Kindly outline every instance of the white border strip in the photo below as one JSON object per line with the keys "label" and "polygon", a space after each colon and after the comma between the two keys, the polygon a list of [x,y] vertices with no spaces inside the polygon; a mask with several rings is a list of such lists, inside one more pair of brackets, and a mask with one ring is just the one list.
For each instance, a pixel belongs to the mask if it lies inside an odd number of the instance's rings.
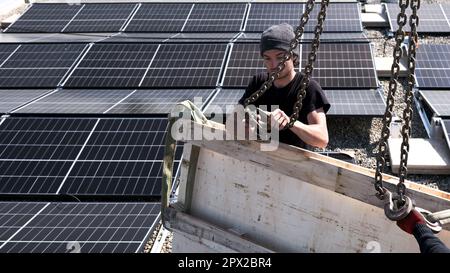
{"label": "white border strip", "polygon": [[139,81],[138,87],[141,87],[142,84],[150,68],[150,67],[152,64],[158,52],[160,47],[161,47],[161,45],[160,43],[155,51],[153,56],[148,66],[145,71],[145,72],[142,77],[140,83]]}
{"label": "white border strip", "polygon": [[[95,43],[90,43],[82,50],[85,50],[84,54],[83,51],[79,54],[81,54],[81,58],[79,55],[78,60],[79,61],[75,60],[75,61],[62,78],[61,80],[58,84],[57,86],[63,87],[67,82],[70,77],[72,76],[73,72],[77,69],[79,65],[85,57],[90,50],[94,44]],[[61,83],[61,81],[62,81],[64,82]],[[68,75],[66,74],[69,73]]]}
{"label": "white border strip", "polygon": [[119,30],[121,32],[125,31],[125,30],[131,22],[135,16],[142,5],[142,3],[137,3],[135,7],[134,6],[134,11],[131,12],[129,16],[126,20],[122,26]]}
{"label": "white border strip", "polygon": [[71,19],[61,30],[60,32],[62,33],[68,26],[78,15],[83,9],[84,9],[85,5],[84,3],[79,10]]}
{"label": "white border strip", "polygon": [[189,12],[188,16],[187,16],[185,21],[180,31],[181,32],[183,32],[186,24],[187,24],[188,21],[193,10],[195,6],[195,3],[193,3],[190,11]]}
{"label": "white border strip", "polygon": [[112,109],[132,95],[138,90],[136,89],[122,99],[112,106],[102,113],[105,114]]}
{"label": "white border strip", "polygon": [[14,51],[0,64],[0,69],[12,56],[12,54],[13,56],[22,45],[21,43],[20,45],[18,45]]}

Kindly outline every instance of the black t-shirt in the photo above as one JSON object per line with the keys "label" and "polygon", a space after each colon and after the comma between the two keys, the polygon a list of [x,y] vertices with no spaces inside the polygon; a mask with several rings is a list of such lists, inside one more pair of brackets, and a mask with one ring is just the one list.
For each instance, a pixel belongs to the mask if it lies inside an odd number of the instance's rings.
{"label": "black t-shirt", "polygon": [[[293,113],[293,109],[294,105],[297,100],[297,94],[300,89],[300,85],[303,75],[302,73],[297,72],[293,80],[289,84],[282,88],[276,88],[274,85],[269,89],[256,101],[253,103],[257,108],[261,105],[266,105],[268,111],[273,111],[276,109],[271,109],[271,105],[276,105],[290,117]],[[298,120],[305,124],[308,124],[307,115],[311,112],[322,107],[325,113],[329,110],[330,104],[320,86],[317,82],[311,79],[307,89],[305,98],[303,99],[303,103]],[[254,76],[241,99],[239,100],[239,104],[244,104],[244,100],[260,88],[264,82],[268,79],[269,73],[261,73]],[[279,137],[281,142],[300,147],[305,147],[305,143],[296,135],[290,130],[282,130]]]}

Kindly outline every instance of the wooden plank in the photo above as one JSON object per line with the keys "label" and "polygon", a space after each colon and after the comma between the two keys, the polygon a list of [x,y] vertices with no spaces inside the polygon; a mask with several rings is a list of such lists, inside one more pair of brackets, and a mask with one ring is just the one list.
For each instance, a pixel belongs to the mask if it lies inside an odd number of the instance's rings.
{"label": "wooden plank", "polygon": [[[450,151],[444,139],[424,139],[412,138],[409,140],[410,148],[408,156],[408,173],[415,174],[450,174]],[[398,138],[390,138],[388,141],[389,153],[392,171],[398,174],[400,162],[400,150],[402,139]]]}
{"label": "wooden plank", "polygon": [[169,208],[170,212],[168,213],[169,217],[170,229],[197,237],[219,244],[238,252],[247,252],[270,253],[273,251],[258,244],[256,244],[232,233],[224,229],[218,227],[210,223],[203,221],[188,214],[178,211]]}

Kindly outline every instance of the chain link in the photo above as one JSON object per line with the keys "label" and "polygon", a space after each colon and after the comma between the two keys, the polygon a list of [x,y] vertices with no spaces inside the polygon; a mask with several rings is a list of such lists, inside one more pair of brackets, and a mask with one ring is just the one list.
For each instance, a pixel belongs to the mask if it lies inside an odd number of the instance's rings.
{"label": "chain link", "polygon": [[[244,107],[246,107],[257,100],[272,86],[274,81],[279,78],[279,74],[285,67],[285,63],[292,58],[294,51],[298,45],[300,40],[304,32],[304,27],[309,20],[310,14],[314,7],[314,0],[307,0],[305,11],[303,14],[300,21],[300,25],[295,30],[295,37],[291,40],[289,52],[285,54],[282,61],[278,64],[277,69],[270,74],[268,80],[263,84],[259,90],[255,92],[244,101]],[[312,42],[312,49],[309,55],[308,62],[305,68],[305,74],[302,79],[300,91],[297,96],[297,100],[294,106],[294,111],[291,116],[291,120],[287,127],[288,128],[292,127],[294,123],[297,119],[302,106],[302,101],[306,94],[306,89],[309,83],[309,79],[313,69],[313,64],[316,58],[316,52],[320,44],[320,35],[323,29],[323,25],[326,15],[326,9],[330,0],[321,0],[321,9],[318,16],[318,23],[315,28],[314,32],[315,36]]]}
{"label": "chain link", "polygon": [[417,30],[418,20],[417,11],[420,6],[420,0],[399,0],[400,12],[397,17],[397,22],[399,27],[397,31],[395,37],[396,44],[393,52],[394,61],[391,68],[391,75],[387,98],[387,103],[383,121],[383,125],[377,158],[375,178],[375,188],[378,192],[377,196],[383,200],[386,191],[383,187],[382,182],[382,173],[386,164],[387,143],[390,135],[390,125],[392,120],[392,116],[394,104],[394,98],[397,88],[400,69],[399,65],[402,54],[401,45],[405,37],[405,33],[403,29],[407,22],[406,10],[410,2],[413,13],[410,17],[410,23],[411,31],[409,35],[410,40],[408,54],[408,86],[405,95],[406,108],[403,112],[403,116],[404,124],[401,132],[403,141],[401,148],[401,154],[399,176],[399,182],[397,185],[397,192],[400,201],[403,201],[406,190],[404,183],[405,178],[407,174],[407,164],[409,148],[409,138],[411,130],[412,106],[413,95],[412,90],[415,83],[414,73],[415,69],[415,58],[417,42]]}

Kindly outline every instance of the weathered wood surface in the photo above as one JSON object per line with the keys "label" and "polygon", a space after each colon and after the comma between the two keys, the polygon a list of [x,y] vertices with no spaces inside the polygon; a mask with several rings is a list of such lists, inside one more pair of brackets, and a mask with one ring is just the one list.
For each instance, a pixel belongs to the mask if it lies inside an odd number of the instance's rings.
{"label": "weathered wood surface", "polygon": [[[395,223],[388,220],[383,213],[381,201],[376,198],[373,183],[374,171],[298,148],[281,144],[277,151],[267,152],[260,151],[260,143],[252,141],[190,141],[191,144],[200,148],[190,203],[190,220],[195,219],[200,220],[210,225],[211,230],[218,229],[223,231],[220,235],[204,237],[207,228],[195,229],[183,227],[174,229],[215,242],[225,242],[224,246],[229,248],[226,238],[238,232],[247,240],[270,250],[284,252],[368,252],[372,250],[384,252],[418,252],[418,245],[414,238],[400,230]],[[416,201],[417,205],[431,211],[437,211],[450,208],[450,197],[448,193],[433,189],[425,186],[407,182],[408,194]],[[181,172],[181,185],[186,184],[190,166],[190,154],[185,152]],[[392,190],[398,181],[396,177],[384,175],[385,186]],[[444,230],[438,236],[450,246],[450,231]],[[182,208],[186,200],[185,191],[180,190],[179,204]],[[248,248],[231,247],[238,252]],[[234,233],[226,232],[233,229]]]}

